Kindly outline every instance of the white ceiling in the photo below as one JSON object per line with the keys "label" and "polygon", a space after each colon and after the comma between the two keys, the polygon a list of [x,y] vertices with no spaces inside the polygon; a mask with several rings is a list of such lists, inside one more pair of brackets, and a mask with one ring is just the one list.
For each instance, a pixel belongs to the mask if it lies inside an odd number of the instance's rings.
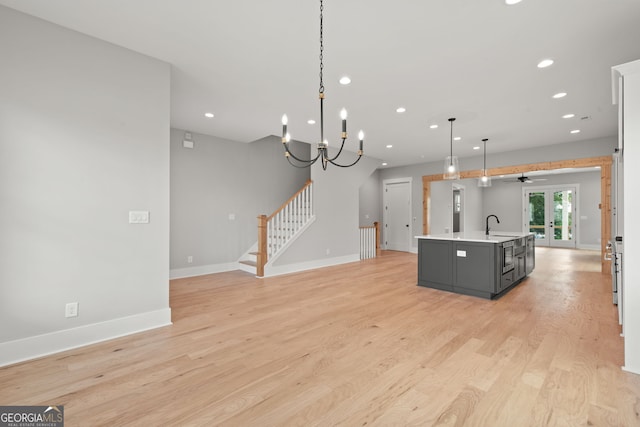
{"label": "white ceiling", "polygon": [[[464,157],[480,155],[472,147],[482,145],[481,138],[489,138],[487,152],[498,152],[609,136],[617,134],[617,108],[612,105],[610,67],[640,58],[640,0],[526,0],[509,7],[501,0],[325,0],[324,34],[325,132],[331,145],[338,141],[340,126],[338,112],[344,106],[349,112],[350,150],[355,151],[357,129],[365,129],[365,153],[393,166],[442,160],[449,152],[449,117],[456,117],[453,134],[463,139],[454,143],[454,154]],[[247,143],[281,131],[280,118],[285,111],[289,117],[289,129],[294,139],[314,143],[319,141],[319,125],[307,125],[307,119],[319,119],[318,91],[319,81],[319,1],[303,0],[89,0],[0,0],[4,5],[167,62],[172,63],[171,126]],[[544,57],[556,60],[553,66],[540,70],[535,65]],[[350,76],[353,83],[344,87],[337,82],[342,75]],[[568,92],[564,99],[552,99],[553,93]],[[401,115],[394,110],[401,105],[408,110]],[[566,113],[575,113],[575,119],[561,119]],[[204,118],[204,112],[214,112],[214,119]],[[569,134],[572,129],[581,129],[580,134]],[[429,129],[430,124],[439,124],[436,130]]]}

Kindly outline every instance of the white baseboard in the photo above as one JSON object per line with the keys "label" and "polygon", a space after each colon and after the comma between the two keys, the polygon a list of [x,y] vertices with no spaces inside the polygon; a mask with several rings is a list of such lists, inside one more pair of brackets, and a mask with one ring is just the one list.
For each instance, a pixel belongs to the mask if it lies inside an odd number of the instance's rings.
{"label": "white baseboard", "polygon": [[638,369],[630,368],[626,366],[622,366],[622,369],[623,371],[635,374],[640,375],[640,369]]}
{"label": "white baseboard", "polygon": [[237,270],[238,266],[236,262],[229,262],[231,263],[216,264],[175,269],[170,270],[170,279],[174,279],[198,276],[210,274],[230,271]]}
{"label": "white baseboard", "polygon": [[5,366],[92,344],[172,324],[171,319],[171,308],[158,310],[92,324],[31,337],[0,343],[0,366]]}
{"label": "white baseboard", "polygon": [[264,277],[270,277],[285,274],[331,266],[353,262],[357,262],[360,261],[360,256],[358,252],[357,254],[348,255],[340,257],[321,259],[298,263],[279,266],[265,266],[265,273]]}
{"label": "white baseboard", "polygon": [[596,244],[597,245],[583,244],[579,244],[578,246],[577,244],[577,249],[585,250],[589,250],[600,251],[600,246]]}
{"label": "white baseboard", "polygon": [[239,262],[235,264],[234,270],[239,270],[256,275],[257,269],[257,267],[245,264]]}

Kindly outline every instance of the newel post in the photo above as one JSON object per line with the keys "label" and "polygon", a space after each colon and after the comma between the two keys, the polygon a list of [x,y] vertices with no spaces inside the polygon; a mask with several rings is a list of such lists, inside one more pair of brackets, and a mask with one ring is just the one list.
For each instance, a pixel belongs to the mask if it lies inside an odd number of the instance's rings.
{"label": "newel post", "polygon": [[376,257],[380,256],[380,225],[378,221],[374,222],[376,239]]}
{"label": "newel post", "polygon": [[264,267],[267,262],[267,216],[263,214],[258,216],[258,250],[256,272],[257,277],[264,277]]}

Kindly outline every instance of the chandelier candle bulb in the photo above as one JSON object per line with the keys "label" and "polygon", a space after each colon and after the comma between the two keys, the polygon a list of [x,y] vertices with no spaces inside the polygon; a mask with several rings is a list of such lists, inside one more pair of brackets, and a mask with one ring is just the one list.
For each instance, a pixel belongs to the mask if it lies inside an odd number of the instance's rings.
{"label": "chandelier candle bulb", "polygon": [[361,129],[358,134],[359,142],[359,153],[357,154],[361,155],[363,151],[363,147],[364,133]]}
{"label": "chandelier candle bulb", "polygon": [[283,142],[286,142],[287,132],[287,128],[288,118],[286,114],[285,113],[282,117],[282,125],[283,125],[282,129],[282,134]]}
{"label": "chandelier candle bulb", "polygon": [[346,129],[347,125],[346,121],[347,117],[347,113],[346,109],[343,108],[340,113],[340,116],[342,120],[342,138],[346,138],[346,134],[347,130]]}

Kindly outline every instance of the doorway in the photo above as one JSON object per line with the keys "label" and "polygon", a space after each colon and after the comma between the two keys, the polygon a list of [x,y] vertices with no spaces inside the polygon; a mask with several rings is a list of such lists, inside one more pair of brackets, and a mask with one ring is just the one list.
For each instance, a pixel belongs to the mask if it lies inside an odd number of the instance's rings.
{"label": "doorway", "polygon": [[452,232],[456,233],[464,231],[464,186],[453,184],[452,217]]}
{"label": "doorway", "polygon": [[383,180],[383,203],[384,205],[383,218],[384,225],[383,232],[384,249],[410,252],[412,239],[411,202],[411,178],[400,178],[402,179]]}
{"label": "doorway", "polygon": [[548,188],[550,187],[528,188],[524,189],[524,197],[525,205],[524,209],[526,230],[535,235],[536,245],[553,247],[576,248],[577,234],[576,220],[577,216],[577,186],[564,186]]}

